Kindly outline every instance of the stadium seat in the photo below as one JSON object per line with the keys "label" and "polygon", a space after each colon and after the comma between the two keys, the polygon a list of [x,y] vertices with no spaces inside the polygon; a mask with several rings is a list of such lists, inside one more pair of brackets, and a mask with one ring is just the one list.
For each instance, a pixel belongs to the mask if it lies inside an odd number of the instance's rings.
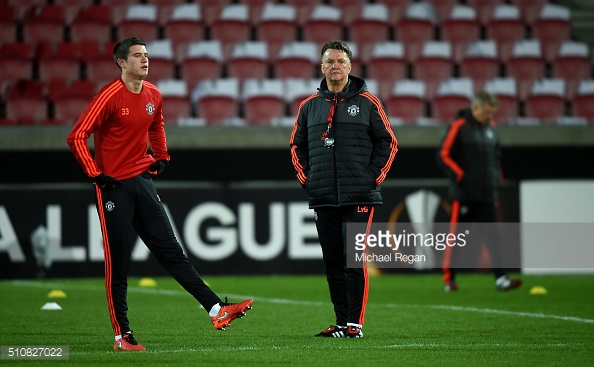
{"label": "stadium seat", "polygon": [[111,28],[112,24],[111,9],[106,5],[90,5],[89,7],[81,8],[70,25],[70,39],[74,42],[78,42],[92,40],[102,43],[111,41]]}
{"label": "stadium seat", "polygon": [[415,124],[418,118],[425,116],[426,90],[424,81],[410,79],[405,79],[396,81],[394,88],[388,100],[387,107],[388,116],[402,120],[404,124]]}
{"label": "stadium seat", "polygon": [[302,28],[303,32],[303,40],[307,42],[313,42],[313,44],[319,48],[324,44],[332,40],[343,39],[342,13],[340,8],[328,5],[318,4],[314,8],[309,17],[305,22]]}
{"label": "stadium seat", "polygon": [[468,78],[451,78],[446,80],[445,80],[440,84],[435,96],[432,101],[432,117],[447,123],[451,121],[455,118],[457,112],[462,109],[470,107],[471,100],[473,96],[473,91],[474,89],[472,79]]}
{"label": "stadium seat", "polygon": [[17,31],[18,23],[16,18],[17,14],[13,6],[5,2],[0,2],[0,46],[4,43],[11,43],[17,41]]}
{"label": "stadium seat", "polygon": [[573,116],[586,118],[591,124],[594,123],[594,80],[590,79],[585,79],[580,82],[576,95],[572,101]]}
{"label": "stadium seat", "polygon": [[124,18],[126,16],[127,10],[129,6],[141,3],[141,0],[100,0],[100,4],[107,6],[111,9],[112,19],[112,23],[117,26]]}
{"label": "stadium seat", "polygon": [[249,12],[249,20],[250,24],[256,26],[260,22],[262,13],[264,8],[267,4],[275,5],[269,0],[238,0],[235,2],[247,5]]}
{"label": "stadium seat", "polygon": [[342,24],[347,27],[349,27],[355,19],[359,17],[364,6],[368,5],[369,1],[367,0],[329,0],[329,5],[331,5],[341,9],[342,15]]}
{"label": "stadium seat", "polygon": [[444,20],[448,17],[452,9],[458,2],[458,0],[424,0],[433,5],[435,9],[436,17],[437,24],[442,24]]}
{"label": "stadium seat", "polygon": [[42,6],[31,7],[27,12],[23,20],[22,26],[24,41],[35,45],[41,41],[48,41],[55,42],[64,40],[65,18],[64,10],[62,7],[53,5],[40,5]]}
{"label": "stadium seat", "polygon": [[284,3],[294,6],[296,10],[296,20],[299,26],[302,26],[305,22],[310,16],[315,6],[323,2],[319,0],[285,0]]}
{"label": "stadium seat", "polygon": [[563,79],[541,79],[534,82],[530,93],[526,99],[525,106],[526,116],[538,118],[543,124],[555,124],[559,117],[565,115],[564,111],[565,103],[565,83]]}
{"label": "stadium seat", "polygon": [[48,107],[48,102],[46,97],[47,89],[47,84],[39,81],[23,80],[13,85],[7,96],[6,105],[6,118],[17,123],[17,125],[38,125],[43,120],[47,119]]}
{"label": "stadium seat", "polygon": [[237,79],[227,78],[225,79],[215,79],[203,80],[196,85],[191,96],[191,100],[197,111],[197,117],[205,119],[208,125],[222,125],[229,124],[234,120],[239,118],[239,110],[238,106],[239,100],[239,82]]}
{"label": "stadium seat", "polygon": [[177,124],[180,119],[192,117],[192,116],[190,99],[186,82],[182,80],[170,79],[160,79],[156,86],[161,91],[163,99],[162,113],[166,124],[170,125]]}
{"label": "stadium seat", "polygon": [[[362,77],[363,69],[363,64],[360,58],[360,53],[357,44],[352,42],[345,42],[351,51],[352,55],[351,64],[351,70],[350,74],[356,76]],[[320,72],[315,74],[322,76]],[[319,59],[321,64],[321,57],[318,57]]]}
{"label": "stadium seat", "polygon": [[204,40],[204,25],[202,21],[200,4],[176,4],[172,10],[171,16],[167,22],[163,25],[164,32],[166,37],[171,40],[176,62],[181,62],[187,53],[188,46],[192,42]]}
{"label": "stadium seat", "polygon": [[287,42],[291,42],[297,40],[297,11],[293,5],[268,3],[262,8],[262,13],[259,18],[259,22],[256,27],[257,40],[266,42],[268,46],[268,58],[270,62],[275,62],[282,45]]}
{"label": "stadium seat", "polygon": [[309,79],[287,78],[284,81],[285,98],[289,108],[289,116],[296,116],[297,114],[300,103],[306,98],[317,93],[317,89],[320,85],[320,79]]}
{"label": "stadium seat", "polygon": [[446,41],[450,42],[452,46],[452,57],[455,63],[461,62],[468,44],[479,39],[480,35],[480,25],[478,21],[475,9],[469,6],[461,5],[456,5],[451,8],[450,14],[447,14],[441,25],[441,38]]}
{"label": "stadium seat", "polygon": [[85,80],[76,80],[68,82],[61,80],[55,80],[49,83],[49,99],[53,106],[53,119],[56,124],[73,125],[88,105],[90,100],[94,95],[96,91],[96,86],[93,81]]}
{"label": "stadium seat", "polygon": [[217,79],[222,77],[221,63],[223,62],[222,46],[219,40],[209,40],[207,41],[201,41],[193,42],[189,44],[187,53],[180,66],[182,77],[186,82],[189,90],[192,90],[198,82],[207,79]]}
{"label": "stadium seat", "polygon": [[[157,6],[157,20],[159,25],[163,26],[169,22],[173,14],[175,8],[180,5],[187,5],[187,0],[145,0],[144,2],[148,4]],[[193,5],[198,5],[197,3]]]}
{"label": "stadium seat", "polygon": [[388,9],[388,15],[389,23],[395,26],[399,23],[405,12],[406,7],[415,0],[377,0],[376,3],[382,3],[386,5]]}
{"label": "stadium seat", "polygon": [[536,39],[540,40],[541,44],[543,57],[547,62],[551,62],[558,53],[562,42],[570,39],[571,28],[570,19],[570,12],[567,7],[559,5],[545,4],[539,16],[534,22],[532,29]]}
{"label": "stadium seat", "polygon": [[285,116],[285,95],[283,81],[279,79],[249,79],[244,82],[241,97],[243,104],[245,122],[249,125],[258,125],[271,126],[274,119],[279,119]]}
{"label": "stadium seat", "polygon": [[519,116],[519,101],[517,97],[517,89],[515,79],[511,78],[493,78],[486,82],[484,90],[496,96],[498,100],[499,104],[493,118],[499,124],[509,124]]}
{"label": "stadium seat", "polygon": [[495,7],[492,19],[490,21],[486,26],[487,39],[491,39],[497,43],[499,59],[504,63],[508,61],[512,53],[515,42],[524,39],[525,33],[525,26],[520,17],[520,11],[518,7],[514,5],[500,4]]}
{"label": "stadium seat", "polygon": [[65,21],[65,25],[70,25],[80,9],[86,8],[94,4],[94,0],[52,0],[52,4],[58,6],[62,7],[64,9]]}
{"label": "stadium seat", "polygon": [[571,101],[576,93],[581,80],[590,78],[592,75],[592,67],[588,45],[582,42],[566,41],[562,41],[559,52],[552,62],[552,78],[563,78],[566,82],[566,98]]}
{"label": "stadium seat", "polygon": [[281,49],[278,56],[277,61],[274,65],[274,77],[279,79],[290,78],[299,78],[308,79],[316,77],[320,72],[321,59],[318,55],[319,50],[315,43],[311,42],[303,42],[297,41],[293,42],[285,43]]}
{"label": "stadium seat", "polygon": [[227,64],[228,77],[239,79],[241,84],[244,80],[253,78],[264,79],[268,77],[268,69],[269,65],[268,60],[268,56],[267,43],[262,41],[249,41],[235,44],[234,48]]}
{"label": "stadium seat", "polygon": [[478,19],[480,24],[484,26],[488,24],[492,17],[496,6],[504,3],[504,0],[466,0],[466,4],[472,7],[476,10]]}
{"label": "stadium seat", "polygon": [[404,15],[397,26],[396,35],[396,40],[402,43],[405,48],[405,54],[408,61],[414,63],[421,53],[423,46],[426,41],[433,40],[435,31],[436,17],[435,9],[431,3],[423,2],[419,3],[410,3],[407,7]]}
{"label": "stadium seat", "polygon": [[117,26],[118,39],[122,39],[130,37],[139,37],[145,42],[151,42],[157,40],[158,36],[158,29],[157,8],[155,5],[147,4],[130,4],[127,8],[125,16]]}
{"label": "stadium seat", "polygon": [[421,54],[415,63],[413,71],[414,78],[424,81],[426,86],[426,96],[429,101],[433,100],[434,95],[442,81],[453,77],[454,65],[452,55],[451,45],[445,41],[427,41],[424,45]]}
{"label": "stadium seat", "polygon": [[146,43],[146,48],[149,55],[149,74],[148,72],[147,80],[155,84],[162,79],[171,79],[175,78],[175,63],[172,43],[168,38],[163,40],[158,40]]}
{"label": "stadium seat", "polygon": [[211,32],[212,38],[220,41],[222,46],[223,55],[225,62],[229,58],[235,44],[241,42],[247,42],[250,38],[249,7],[245,4],[229,4],[224,7],[220,15],[213,23],[211,27]]}
{"label": "stadium seat", "polygon": [[109,42],[100,44],[93,41],[81,42],[81,59],[84,65],[85,75],[85,79],[94,81],[97,85],[101,87],[105,84],[114,80],[120,76],[120,72],[113,58],[113,49],[118,42]]}
{"label": "stadium seat", "polygon": [[35,50],[31,44],[27,43],[10,42],[0,45],[0,93],[10,84],[20,80],[32,79],[33,75],[33,66]]}
{"label": "stadium seat", "polygon": [[360,57],[360,61],[364,64],[368,62],[375,43],[386,41],[390,38],[390,28],[388,14],[388,9],[386,5],[381,3],[369,3],[360,7],[360,11],[354,18],[348,27],[349,41],[357,44]]}
{"label": "stadium seat", "polygon": [[463,77],[468,77],[473,79],[474,91],[476,93],[480,92],[484,87],[487,80],[495,78],[499,76],[499,61],[497,55],[497,46],[495,42],[491,40],[486,40],[482,41],[476,41],[471,43],[467,46],[465,54],[460,65],[460,75]]}
{"label": "stadium seat", "polygon": [[200,6],[201,14],[203,21],[206,26],[211,26],[217,18],[218,19],[222,12],[225,7],[233,2],[232,0],[198,0],[192,2],[197,2]]}
{"label": "stadium seat", "polygon": [[518,6],[520,10],[522,19],[527,25],[532,26],[534,22],[538,17],[544,5],[550,2],[550,0],[513,0],[513,3]]}
{"label": "stadium seat", "polygon": [[81,78],[80,67],[81,67],[80,48],[78,43],[70,42],[56,42],[42,41],[38,44],[36,58],[38,64],[39,74],[38,76],[40,80],[48,82],[52,80],[58,79],[66,81],[72,81]]}
{"label": "stadium seat", "polygon": [[394,87],[394,83],[398,80],[405,79],[407,75],[407,64],[404,53],[404,48],[401,42],[387,41],[376,43],[372,51],[370,59],[367,64],[367,76],[378,81],[379,85],[379,95],[380,99],[387,101]]}
{"label": "stadium seat", "polygon": [[1,2],[10,5],[14,9],[15,13],[15,17],[14,19],[20,22],[24,19],[27,12],[33,7],[42,6],[47,4],[47,0],[4,0]]}
{"label": "stadium seat", "polygon": [[537,40],[522,40],[516,42],[510,58],[507,63],[507,71],[506,75],[512,77],[516,80],[518,91],[518,98],[523,102],[530,92],[534,80],[539,79],[544,77],[545,69],[545,62],[542,57],[540,42]]}

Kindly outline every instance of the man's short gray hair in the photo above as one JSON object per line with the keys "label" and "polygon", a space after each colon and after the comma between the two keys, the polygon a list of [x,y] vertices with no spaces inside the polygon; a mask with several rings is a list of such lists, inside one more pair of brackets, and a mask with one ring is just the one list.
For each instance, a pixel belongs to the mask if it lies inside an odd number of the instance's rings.
{"label": "man's short gray hair", "polygon": [[497,97],[494,95],[487,92],[480,92],[473,97],[472,101],[472,105],[475,106],[482,106],[480,107],[487,105],[495,107],[497,107],[499,103]]}

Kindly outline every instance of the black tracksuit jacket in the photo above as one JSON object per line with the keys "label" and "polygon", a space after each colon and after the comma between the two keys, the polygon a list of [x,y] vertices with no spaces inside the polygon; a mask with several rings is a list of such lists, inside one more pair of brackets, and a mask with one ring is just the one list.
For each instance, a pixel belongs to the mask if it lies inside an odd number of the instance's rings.
{"label": "black tracksuit jacket", "polygon": [[455,120],[450,124],[437,155],[437,163],[450,179],[449,194],[451,200],[458,200],[462,202],[493,202],[497,199],[498,187],[501,176],[500,171],[500,148],[494,122],[490,121],[484,125],[475,120],[469,108],[459,112]]}
{"label": "black tracksuit jacket", "polygon": [[[317,93],[305,99],[300,105],[290,142],[292,159],[299,181],[309,193],[309,207],[313,208],[326,206],[337,207],[348,205],[377,205],[382,204],[380,185],[387,175],[397,151],[398,144],[380,99],[368,92],[364,79],[349,75],[349,81],[344,90],[336,95],[329,91],[324,78]],[[332,122],[331,135],[336,140],[333,148],[324,147],[323,133],[327,131],[329,118]]]}

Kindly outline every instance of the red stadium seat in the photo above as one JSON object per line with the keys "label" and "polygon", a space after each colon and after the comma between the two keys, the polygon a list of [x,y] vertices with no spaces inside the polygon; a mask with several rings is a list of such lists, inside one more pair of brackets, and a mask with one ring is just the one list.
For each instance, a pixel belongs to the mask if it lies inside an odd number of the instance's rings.
{"label": "red stadium seat", "polygon": [[417,120],[425,115],[426,91],[425,85],[423,81],[417,80],[404,79],[396,82],[393,90],[388,100],[387,106],[387,110],[390,117],[401,121],[405,124],[415,124]]}
{"label": "red stadium seat", "polygon": [[443,21],[441,27],[441,31],[442,39],[449,42],[452,46],[452,55],[454,62],[459,63],[462,59],[467,46],[469,43],[478,40],[480,36],[480,26],[474,8],[462,5],[457,5],[452,8],[450,12]]}
{"label": "red stadium seat", "polygon": [[272,62],[276,61],[278,54],[284,43],[295,41],[297,38],[297,13],[295,7],[291,5],[267,3],[263,8],[262,13],[259,18],[259,22],[256,27],[257,40],[266,42],[268,46],[268,59]]}
{"label": "red stadium seat", "polygon": [[318,55],[319,49],[313,42],[291,42],[283,45],[279,54],[277,61],[274,65],[274,77],[282,79],[287,78],[297,78],[308,79],[316,77],[321,72],[315,71],[320,69],[321,59]]}
{"label": "red stadium seat", "polygon": [[112,26],[111,9],[106,5],[92,5],[90,6],[79,10],[70,26],[70,37],[73,42],[78,42],[92,40],[102,43],[111,41],[111,24]]}
{"label": "red stadium seat", "polygon": [[229,77],[238,79],[240,83],[247,79],[255,78],[260,79],[265,79],[268,75],[268,56],[267,43],[260,41],[250,41],[248,42],[237,43],[234,48],[227,64]]}
{"label": "red stadium seat", "polygon": [[117,25],[126,17],[127,10],[130,5],[135,5],[143,2],[139,0],[101,0],[99,4],[107,6],[111,9],[112,17],[112,24]]}
{"label": "red stadium seat", "polygon": [[504,3],[504,0],[466,0],[466,4],[473,7],[477,13],[477,17],[481,25],[486,26],[490,21],[493,15],[496,6]]}
{"label": "red stadium seat", "polygon": [[180,5],[186,5],[187,1],[185,0],[146,0],[145,3],[157,6],[157,19],[159,24],[163,25],[167,24],[170,20],[175,8]]}
{"label": "red stadium seat", "polygon": [[354,20],[360,16],[363,7],[367,5],[370,2],[366,0],[330,0],[328,4],[341,9],[342,15],[342,23],[346,26],[350,26]]}
{"label": "red stadium seat", "polygon": [[495,78],[487,81],[484,90],[496,96],[498,100],[499,104],[493,118],[499,124],[509,124],[519,116],[519,101],[517,97],[517,89],[515,79],[511,78]]}
{"label": "red stadium seat", "polygon": [[455,117],[457,112],[461,109],[469,107],[473,94],[473,89],[472,80],[469,78],[450,78],[452,79],[445,80],[440,84],[432,103],[432,113],[433,117],[446,123],[452,121]]}
{"label": "red stadium seat", "polygon": [[503,62],[507,62],[511,55],[515,42],[524,39],[525,33],[525,26],[520,17],[520,12],[518,6],[501,4],[496,6],[491,20],[486,26],[487,39],[491,39],[497,43],[499,59]]}
{"label": "red stadium seat", "polygon": [[565,83],[563,79],[541,79],[534,82],[530,95],[526,99],[525,104],[526,116],[538,118],[543,124],[554,124],[560,116],[564,116],[565,98]]}
{"label": "red stadium seat", "polygon": [[57,79],[67,81],[72,81],[80,78],[80,65],[81,61],[80,56],[80,48],[78,43],[70,42],[57,42],[41,41],[38,45],[36,57],[39,68],[39,79],[48,82]]}
{"label": "red stadium seat", "polygon": [[271,126],[273,121],[281,118],[285,116],[285,97],[283,81],[279,79],[249,79],[244,82],[242,92],[242,98],[244,109],[245,120],[248,125],[258,125]]}
{"label": "red stadium seat", "polygon": [[8,5],[12,6],[15,11],[15,20],[22,21],[25,17],[26,13],[33,7],[42,6],[47,4],[47,0],[4,0],[3,3],[7,3]]}
{"label": "red stadium seat", "polygon": [[403,45],[398,42],[388,41],[376,43],[367,66],[367,76],[378,81],[379,93],[380,99],[387,101],[392,91],[396,81],[406,78],[407,74],[407,63],[405,58]]}
{"label": "red stadium seat", "polygon": [[204,38],[204,25],[201,16],[199,4],[178,4],[174,6],[170,19],[163,26],[166,38],[171,40],[175,56],[176,62],[181,62],[185,56],[190,43],[203,40]]}
{"label": "red stadium seat", "polygon": [[423,2],[421,3],[410,3],[407,7],[404,15],[397,27],[396,34],[397,41],[404,43],[406,59],[410,62],[415,62],[421,53],[425,42],[434,39],[436,16],[435,9],[431,3]]}
{"label": "red stadium seat", "polygon": [[149,55],[149,74],[148,72],[147,80],[155,84],[162,79],[171,79],[175,78],[175,63],[172,43],[168,38],[163,40],[158,40],[147,43],[146,48]]}
{"label": "red stadium seat", "polygon": [[389,39],[390,28],[388,14],[388,9],[385,4],[377,3],[366,4],[360,9],[360,14],[356,15],[349,27],[349,41],[357,44],[362,64],[366,64],[369,60],[370,55],[376,43],[386,41]]}
{"label": "red stadium seat", "polygon": [[301,27],[310,16],[315,6],[323,2],[319,0],[285,0],[284,3],[290,5],[294,6],[296,10],[296,21]]}
{"label": "red stadium seat", "polygon": [[271,0],[237,0],[238,3],[247,5],[249,10],[249,20],[252,25],[256,25],[260,22],[262,13],[264,8],[267,4],[272,4]]}
{"label": "red stadium seat", "polygon": [[27,12],[23,20],[23,31],[24,41],[29,43],[36,44],[42,41],[46,41],[55,42],[64,40],[65,18],[64,10],[62,7],[53,5],[43,5],[30,8]]}
{"label": "red stadium seat", "polygon": [[219,40],[210,40],[204,41],[193,42],[189,44],[187,53],[184,59],[181,63],[181,71],[182,77],[186,82],[189,89],[193,89],[198,82],[207,79],[217,79],[222,77],[221,63],[223,62],[222,46]]}
{"label": "red stadium seat", "polygon": [[286,102],[289,107],[289,116],[297,116],[299,105],[305,98],[317,93],[317,89],[320,85],[320,79],[304,79],[288,78],[284,80],[285,86],[284,86]]}
{"label": "red stadium seat", "polygon": [[217,79],[203,80],[197,84],[192,93],[191,99],[196,107],[198,118],[205,118],[207,125],[223,125],[228,124],[239,117],[239,110],[238,106],[239,98],[239,81],[236,79],[229,78],[225,79]]}
{"label": "red stadium seat", "polygon": [[517,5],[521,12],[522,19],[527,25],[532,26],[534,22],[538,17],[544,5],[550,2],[550,0],[513,0],[513,3]]}
{"label": "red stadium seat", "polygon": [[393,25],[397,25],[403,17],[406,7],[415,0],[377,0],[376,3],[382,3],[386,5],[388,9],[388,13],[389,23]]}
{"label": "red stadium seat", "polygon": [[582,79],[589,79],[592,75],[592,66],[589,54],[589,49],[586,43],[570,41],[564,41],[561,45],[559,52],[552,62],[552,78],[563,78],[566,82],[566,98],[569,100],[573,99],[578,88],[579,84]]}
{"label": "red stadium seat", "polygon": [[85,80],[76,80],[69,82],[64,82],[62,79],[49,83],[49,100],[53,103],[54,119],[56,124],[74,124],[84,110],[88,105],[90,100],[94,95],[96,91],[96,86],[93,81]]}
{"label": "red stadium seat", "polygon": [[543,7],[539,16],[534,22],[533,27],[534,37],[540,40],[543,54],[546,61],[551,62],[558,53],[562,42],[570,39],[571,28],[570,21],[570,13],[568,8],[560,5],[547,4]]}
{"label": "red stadium seat", "polygon": [[18,24],[16,20],[17,14],[14,7],[9,4],[5,2],[0,2],[0,45],[4,43],[11,43],[17,41],[17,28]]}
{"label": "red stadium seat", "polygon": [[81,42],[81,49],[82,51],[81,58],[85,66],[85,79],[94,81],[97,85],[101,87],[107,83],[112,81],[119,77],[121,74],[113,58],[113,49],[118,42],[109,42],[101,44],[90,41]]}
{"label": "red stadium seat", "polygon": [[94,0],[53,0],[52,4],[58,6],[62,7],[64,9],[65,19],[65,24],[70,25],[77,14],[80,10],[88,7],[94,4]]}
{"label": "red stadium seat", "polygon": [[540,43],[538,40],[522,40],[516,42],[511,56],[507,63],[507,76],[511,76],[516,80],[518,89],[518,98],[523,101],[529,95],[533,82],[537,79],[543,78],[545,73],[545,62],[542,57]]}
{"label": "red stadium seat", "polygon": [[22,80],[32,79],[33,74],[34,49],[30,43],[22,43],[13,42],[0,45],[0,93],[9,84]]}
{"label": "red stadium seat", "polygon": [[14,121],[19,125],[35,125],[39,124],[48,117],[48,102],[46,97],[47,87],[45,83],[37,81],[23,80],[15,84],[9,92],[6,102],[6,115],[7,119]]}
{"label": "red stadium seat", "polygon": [[487,80],[495,78],[499,76],[499,62],[497,56],[497,47],[494,41],[490,40],[484,41],[477,41],[469,44],[463,59],[460,65],[460,75],[463,77],[468,77],[474,80],[474,92],[477,93],[482,91]]}
{"label": "red stadium seat", "polygon": [[587,119],[592,123],[594,123],[594,80],[590,79],[585,79],[580,82],[577,93],[572,102],[573,116],[579,117],[583,117]]}
{"label": "red stadium seat", "polygon": [[436,13],[436,19],[438,24],[441,24],[446,18],[458,1],[459,0],[426,0],[434,6]]}
{"label": "red stadium seat", "polygon": [[451,52],[451,46],[448,42],[442,41],[427,41],[424,46],[421,54],[414,65],[414,71],[413,69],[414,78],[424,81],[426,85],[426,96],[429,101],[433,99],[434,95],[442,81],[453,77],[454,67]]}
{"label": "red stadium seat", "polygon": [[200,4],[201,16],[203,21],[206,26],[211,26],[214,22],[220,16],[222,11],[225,7],[233,2],[232,0],[198,0],[193,2]]}
{"label": "red stadium seat", "polygon": [[236,43],[249,41],[250,37],[249,8],[244,4],[229,4],[223,8],[221,14],[213,23],[211,27],[211,32],[212,38],[220,41],[222,45],[223,55],[225,60],[228,60],[233,48]]}
{"label": "red stadium seat", "polygon": [[180,119],[191,117],[191,105],[186,82],[182,80],[168,79],[161,79],[157,84],[158,89],[160,90],[163,97],[162,113],[166,124],[177,124]]}
{"label": "red stadium seat", "polygon": [[342,16],[341,8],[320,4],[315,7],[303,26],[303,40],[307,42],[312,42],[319,48],[324,44],[332,40],[343,39]]}
{"label": "red stadium seat", "polygon": [[155,5],[145,4],[129,4],[126,11],[125,16],[117,26],[118,39],[122,39],[130,37],[139,37],[145,42],[150,42],[158,39],[158,29],[157,8]]}

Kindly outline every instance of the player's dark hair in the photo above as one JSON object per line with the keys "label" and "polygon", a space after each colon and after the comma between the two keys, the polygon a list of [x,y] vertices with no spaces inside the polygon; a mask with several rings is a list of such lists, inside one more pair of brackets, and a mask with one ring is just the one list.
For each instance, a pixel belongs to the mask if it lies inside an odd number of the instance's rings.
{"label": "player's dark hair", "polygon": [[472,105],[482,106],[489,105],[495,107],[497,107],[499,103],[497,97],[494,95],[484,91],[476,94],[472,100]]}
{"label": "player's dark hair", "polygon": [[126,60],[127,59],[130,47],[135,45],[139,45],[146,46],[146,44],[140,39],[136,37],[131,37],[122,40],[114,46],[113,53],[113,57],[116,64],[121,72],[121,68],[118,63],[118,59],[122,59]]}

